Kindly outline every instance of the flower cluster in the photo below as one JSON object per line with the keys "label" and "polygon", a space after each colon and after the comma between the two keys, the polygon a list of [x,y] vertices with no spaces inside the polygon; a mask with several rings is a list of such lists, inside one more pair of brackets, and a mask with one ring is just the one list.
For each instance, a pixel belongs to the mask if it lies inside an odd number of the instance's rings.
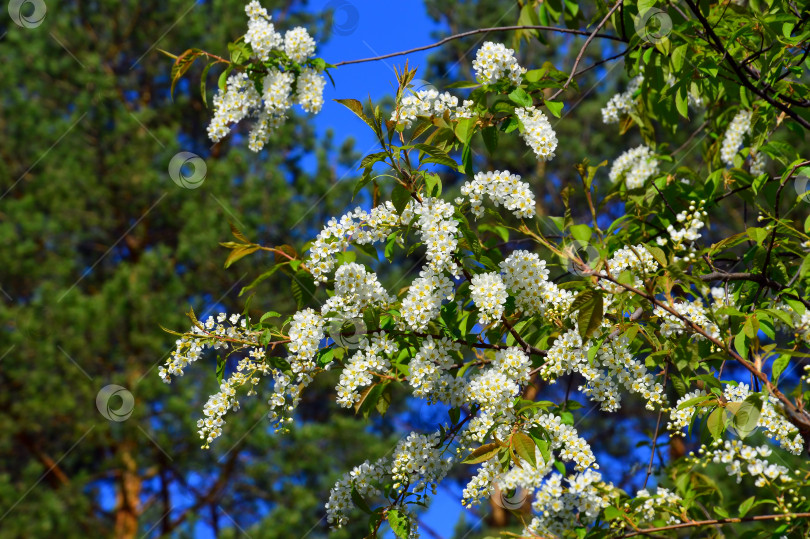
{"label": "flower cluster", "polygon": [[430,403],[441,401],[456,407],[466,401],[466,382],[462,377],[457,378],[448,372],[455,364],[450,354],[452,352],[459,353],[460,345],[447,338],[435,339],[429,335],[422,343],[418,351],[410,361],[409,366],[410,377],[409,382],[414,389],[414,396],[425,399]]}
{"label": "flower cluster", "polygon": [[[478,218],[484,215],[483,202],[484,194],[488,195],[496,207],[502,206],[513,213],[517,218],[532,218],[535,214],[535,201],[533,193],[528,183],[521,181],[521,176],[505,171],[497,171],[491,172],[480,172],[475,175],[472,181],[465,182],[461,189],[461,194],[471,202],[471,212]],[[463,199],[459,198],[456,202],[460,203]]]}
{"label": "flower cluster", "polygon": [[754,176],[758,176],[765,173],[765,168],[768,162],[767,157],[763,151],[757,151],[752,154],[750,166],[749,171]]}
{"label": "flower cluster", "polygon": [[284,48],[285,52],[290,59],[300,64],[312,57],[315,51],[316,44],[314,40],[309,34],[305,28],[301,27],[296,27],[286,32],[284,39]]}
{"label": "flower cluster", "polygon": [[482,464],[477,472],[467,484],[462,493],[462,505],[468,508],[478,504],[492,493],[494,489],[496,480],[501,475],[500,465],[496,459],[490,459]]}
{"label": "flower cluster", "polygon": [[449,119],[454,120],[472,117],[471,108],[474,102],[466,99],[460,107],[458,97],[453,96],[448,92],[440,93],[434,89],[423,89],[405,96],[401,99],[396,110],[392,113],[391,121],[408,128],[417,117],[442,117],[447,113]]}
{"label": "flower cluster", "polygon": [[394,227],[409,224],[416,217],[415,228],[419,231],[421,241],[425,244],[427,251],[428,268],[436,274],[446,271],[457,275],[458,268],[452,257],[457,245],[458,222],[453,218],[454,208],[452,204],[437,198],[426,197],[420,202],[411,200],[399,215],[390,201],[376,207],[369,212],[359,208],[345,214],[338,220],[333,218],[328,221],[326,227],[320,232],[310,248],[309,268],[316,283],[325,281],[327,274],[334,269],[336,262],[335,255],[349,247],[350,243],[369,244],[384,242]]}
{"label": "flower cluster", "polygon": [[412,214],[417,216],[416,228],[420,231],[420,239],[426,247],[426,258],[429,268],[435,272],[449,271],[452,275],[457,275],[459,270],[452,256],[457,246],[458,221],[453,217],[454,209],[452,204],[438,198],[428,197],[423,199],[421,203],[412,201],[403,213],[402,218],[404,222],[411,222]]}
{"label": "flower cluster", "polygon": [[[351,494],[354,489],[364,499],[380,496],[382,492],[378,485],[383,482],[393,481],[395,490],[401,493],[406,490],[420,494],[426,499],[429,488],[435,493],[436,484],[445,477],[453,462],[452,457],[443,457],[442,437],[437,433],[426,435],[411,433],[397,444],[390,459],[385,456],[374,463],[365,462],[344,475],[331,489],[329,500],[325,505],[327,513],[327,521],[336,529],[348,523],[346,515],[355,505]],[[408,518],[413,518],[402,506],[396,508]],[[416,526],[411,526],[412,537],[416,537],[415,532]]]}
{"label": "flower cluster", "polygon": [[499,322],[504,310],[504,306],[507,296],[506,288],[500,275],[496,273],[481,273],[473,276],[471,283],[471,298],[479,310],[479,324],[486,325]]}
{"label": "flower cluster", "polygon": [[310,307],[295,314],[290,325],[289,334],[290,341],[288,348],[290,355],[288,359],[293,373],[296,374],[299,382],[307,384],[311,381],[313,372],[317,369],[317,365],[314,359],[318,352],[320,343],[325,338],[324,327],[324,319]]}
{"label": "flower cluster", "polygon": [[[663,399],[664,389],[662,384],[656,382],[643,363],[634,359],[628,349],[628,342],[625,337],[621,337],[604,344],[600,347],[592,364],[587,362],[581,363],[575,368],[585,377],[587,384],[578,388],[593,400],[601,403],[602,410],[609,411],[619,410],[621,397],[619,390],[619,383],[632,393],[640,394],[647,402],[647,409],[654,410],[664,404]],[[582,359],[577,354],[576,359]]]}
{"label": "flower cluster", "polygon": [[746,472],[755,478],[755,486],[762,487],[778,480],[784,482],[790,481],[789,471],[786,467],[768,462],[765,458],[772,454],[772,450],[765,444],[755,448],[747,445],[738,440],[726,440],[720,448],[706,450],[705,446],[701,448],[700,452],[711,458],[712,462],[725,464],[727,472],[731,477],[735,477],[739,484],[742,480],[742,475]]}
{"label": "flower cluster", "polygon": [[346,515],[354,506],[352,499],[352,490],[354,489],[365,499],[376,496],[380,496],[381,492],[377,485],[382,479],[385,473],[386,459],[381,459],[375,463],[365,462],[346,473],[336,483],[330,491],[329,501],[325,505],[328,523],[334,527],[339,528],[348,523]]}
{"label": "flower cluster", "polygon": [[272,22],[272,18],[257,0],[254,0],[245,6],[245,11],[248,17],[248,30],[245,36],[245,42],[250,45],[253,51],[261,61],[266,62],[268,61],[273,50],[280,49],[284,40],[281,34],[276,31]]}
{"label": "flower cluster", "polygon": [[629,81],[626,91],[614,95],[602,109],[603,122],[606,124],[616,123],[620,121],[620,116],[629,113],[634,105],[634,94],[639,88],[643,80],[643,76],[638,76]]}
{"label": "flower cluster", "polygon": [[540,412],[533,418],[528,427],[537,426],[542,427],[551,437],[551,448],[555,450],[562,449],[559,455],[561,460],[575,463],[575,469],[582,472],[588,468],[599,469],[595,457],[588,443],[581,437],[573,426],[565,424],[559,416],[548,413]]}
{"label": "flower cluster", "polygon": [[476,80],[483,84],[494,84],[502,79],[506,78],[510,81],[512,85],[519,85],[526,70],[519,65],[514,55],[514,50],[508,48],[501,43],[485,42],[481,48],[479,49],[473,62],[473,67],[475,71]]}
{"label": "flower cluster", "polygon": [[453,282],[445,276],[434,272],[428,268],[420,270],[420,276],[412,282],[405,297],[402,301],[400,310],[401,316],[399,323],[400,327],[417,331],[421,331],[425,329],[430,321],[436,319],[439,315],[442,302],[453,298]]}
{"label": "flower cluster", "polygon": [[239,402],[236,397],[237,388],[247,384],[251,387],[246,396],[256,395],[255,387],[260,381],[259,375],[265,376],[277,371],[264,362],[264,349],[251,349],[249,356],[240,360],[234,373],[220,384],[220,392],[210,396],[204,407],[203,412],[206,418],[198,420],[197,425],[200,438],[206,441],[202,448],[208,448],[213,440],[222,434],[221,428],[224,424],[223,416],[229,411],[239,411]]}
{"label": "flower cluster", "polygon": [[523,127],[521,135],[525,142],[533,151],[539,161],[549,161],[554,157],[558,142],[556,135],[547,118],[543,112],[533,107],[515,109],[515,113]]}
{"label": "flower cluster", "polygon": [[[673,314],[658,306],[654,310],[653,315],[661,317],[662,322],[661,329],[662,334],[666,336],[680,336],[687,327],[683,319],[684,318],[699,327],[711,337],[716,339],[720,339],[720,328],[707,314],[708,310],[698,297],[692,300],[685,298],[681,298],[681,301],[670,304],[670,307],[678,313],[680,317]],[[699,333],[694,333],[695,337],[702,340],[705,337]],[[716,306],[723,306],[722,302]]]}
{"label": "flower cluster", "polygon": [[[772,438],[784,449],[794,454],[798,455],[802,453],[804,445],[803,440],[796,427],[785,418],[783,414],[778,413],[776,407],[780,404],[776,397],[769,396],[762,402],[762,408],[756,422],[755,427],[764,429],[766,435]],[[736,386],[725,386],[724,395],[729,403],[743,403],[752,393],[748,385],[743,383]]]}
{"label": "flower cluster", "polygon": [[499,264],[505,286],[514,294],[517,309],[527,314],[537,314],[546,315],[549,311],[560,314],[566,313],[574,297],[572,293],[559,287],[548,279],[549,272],[546,267],[546,262],[540,259],[537,254],[522,250],[517,250]]}
{"label": "flower cluster", "polygon": [[384,374],[389,370],[391,365],[386,356],[397,352],[399,347],[383,332],[373,335],[370,341],[364,337],[360,342],[360,348],[350,359],[342,371],[336,388],[337,396],[337,402],[340,406],[348,408],[360,401],[361,397],[358,389],[372,384],[374,380],[373,373]]}
{"label": "flower cluster", "polygon": [[659,172],[659,162],[655,158],[651,149],[645,145],[642,145],[626,151],[615,160],[610,170],[609,177],[612,182],[617,182],[623,179],[628,189],[636,189],[642,187],[647,180]]}
{"label": "flower cluster", "polygon": [[[659,266],[655,259],[643,244],[638,244],[634,246],[627,246],[617,250],[607,262],[607,271],[614,279],[619,277],[625,271],[631,271],[636,277],[633,286],[637,288],[642,286],[642,277],[646,275],[655,273],[658,270]],[[599,286],[612,294],[619,294],[624,290],[620,285],[600,279]],[[608,273],[602,272],[601,275],[605,276]]]}
{"label": "flower cluster", "polygon": [[[747,384],[741,384],[735,385],[727,385],[724,390],[726,413],[734,415],[738,413],[742,414],[741,419],[748,425],[737,425],[735,420],[731,421],[732,425],[748,430],[759,428],[763,429],[765,435],[773,439],[784,449],[794,454],[800,454],[803,450],[803,441],[798,429],[777,411],[778,401],[775,397],[769,396],[763,400],[761,410],[753,405],[736,408],[732,405],[748,405],[747,399],[752,394]],[[695,415],[703,416],[707,409],[700,407],[701,401],[700,397],[705,397],[706,393],[702,391],[694,391],[683,396],[672,410],[668,427],[675,434],[680,434],[682,429],[687,426]],[[688,405],[684,404],[692,400],[696,401]],[[740,434],[745,437],[746,432]]]}
{"label": "flower cluster", "polygon": [[252,345],[259,346],[256,336],[251,333],[247,326],[247,320],[236,314],[229,316],[224,313],[219,313],[216,318],[209,316],[204,323],[197,323],[191,327],[189,336],[185,336],[176,341],[176,349],[167,360],[165,366],[159,367],[159,374],[164,383],[171,383],[171,376],[183,376],[185,367],[199,359],[206,348],[217,349],[227,349],[229,346],[226,340],[243,343],[248,346]]}
{"label": "flower cluster", "polygon": [[[636,493],[635,502],[642,502],[634,511],[638,516],[641,521],[651,523],[657,519],[659,515],[663,514],[667,517],[665,522],[668,525],[676,524],[681,522],[680,513],[679,509],[683,501],[681,497],[664,487],[658,486],[655,494],[651,495],[647,489],[640,490]],[[625,505],[625,510],[631,512],[633,509],[628,501]],[[623,521],[622,525],[627,525]]]}
{"label": "flower cluster", "polygon": [[752,116],[752,112],[746,109],[741,109],[735,116],[728,127],[722,142],[720,153],[722,162],[728,166],[733,166],[733,160],[738,150],[743,143],[743,139],[750,129],[750,125]]}
{"label": "flower cluster", "polygon": [[[208,128],[209,139],[217,143],[230,133],[230,126],[248,117],[256,118],[249,134],[249,148],[258,152],[263,148],[273,131],[283,125],[288,111],[296,101],[306,112],[318,113],[323,105],[323,90],[325,86],[325,78],[318,70],[306,66],[283,70],[275,66],[266,66],[267,73],[261,81],[261,92],[256,89],[256,83],[243,72],[232,73],[228,78],[224,89],[217,92],[214,97],[214,115]],[[274,50],[283,51],[296,65],[304,63],[314,55],[315,42],[304,28],[298,27],[288,31],[283,38],[271,22],[271,15],[255,0],[247,5],[245,9],[249,19],[245,42],[250,45],[255,56],[263,63],[268,63]]]}
{"label": "flower cluster", "polygon": [[444,478],[453,463],[453,457],[443,457],[444,447],[439,433],[424,435],[416,433],[412,433],[398,443],[393,452],[391,467],[393,488],[401,491],[409,487],[414,492],[424,492],[431,488],[435,491],[435,485]]}
{"label": "flower cluster", "polygon": [[[655,307],[653,314],[661,319],[660,331],[665,337],[679,336],[687,329],[683,317],[702,329],[712,337],[716,338],[720,338],[720,330],[718,326],[708,318],[706,308],[700,303],[698,303],[699,299],[692,301],[685,299],[682,301],[673,303],[669,306],[681,316],[673,314],[659,306]],[[694,333],[694,336],[699,339],[704,339],[705,337],[699,333]]]}
{"label": "flower cluster", "polygon": [[573,533],[574,528],[588,525],[594,522],[602,509],[610,505],[610,495],[614,489],[612,485],[602,481],[601,474],[592,469],[566,478],[567,486],[563,486],[563,477],[558,473],[553,473],[538,492],[532,505],[533,509],[538,515],[533,518],[523,531],[522,535],[528,537],[563,537]]}
{"label": "flower cluster", "polygon": [[214,142],[218,142],[230,132],[230,125],[237,123],[243,119],[254,114],[259,108],[261,104],[261,96],[255,88],[253,83],[245,73],[238,72],[230,75],[227,79],[224,91],[218,91],[213,98],[214,115],[208,127],[209,138]]}
{"label": "flower cluster", "polygon": [[478,405],[480,409],[479,415],[473,419],[464,435],[468,442],[483,442],[491,430],[496,425],[495,416],[502,416],[505,420],[494,432],[495,436],[507,437],[512,428],[508,421],[514,417],[513,401],[520,393],[521,386],[528,383],[531,364],[526,354],[517,348],[511,347],[503,350],[499,350],[493,363],[490,367],[477,374],[470,380],[467,393],[469,402]]}
{"label": "flower cluster", "polygon": [[346,250],[352,241],[359,244],[370,244],[382,242],[386,239],[393,227],[401,224],[401,220],[392,203],[389,201],[374,208],[369,213],[359,207],[345,214],[339,219],[331,218],[316,238],[310,248],[310,256],[307,264],[316,283],[325,281],[329,273],[334,269],[336,262],[335,255],[340,252]]}
{"label": "flower cluster", "polygon": [[334,289],[334,295],[326,301],[321,309],[323,316],[331,318],[336,315],[334,320],[343,321],[361,317],[364,310],[371,306],[386,307],[395,300],[384,288],[379,282],[376,274],[367,271],[364,266],[356,263],[347,263],[339,267],[335,272]]}
{"label": "flower cluster", "polygon": [[[677,223],[682,223],[682,227],[677,229],[671,223],[667,227],[669,238],[660,235],[657,239],[657,243],[663,246],[670,242],[676,252],[686,251],[682,259],[687,262],[691,261],[694,262],[696,258],[696,251],[692,244],[701,237],[700,231],[705,225],[704,220],[708,214],[703,208],[705,201],[701,200],[696,207],[694,203],[689,205],[689,210],[680,212],[676,216]],[[674,262],[680,259],[677,255],[673,257]]]}

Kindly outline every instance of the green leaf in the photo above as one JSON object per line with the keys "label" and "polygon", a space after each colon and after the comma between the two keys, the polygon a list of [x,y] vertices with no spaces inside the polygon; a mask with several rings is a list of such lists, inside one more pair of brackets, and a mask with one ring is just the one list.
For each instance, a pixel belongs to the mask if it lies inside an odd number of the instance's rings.
{"label": "green leaf", "polygon": [[601,293],[594,290],[586,290],[581,293],[574,301],[571,306],[570,312],[578,311],[577,319],[579,332],[582,339],[584,341],[593,334],[601,325],[603,317],[603,298]]}
{"label": "green leaf", "polygon": [[[242,258],[259,250],[259,245],[239,245],[238,247],[234,247],[226,259],[224,265],[225,269],[229,267],[234,263]],[[226,245],[220,244],[222,245],[227,247]],[[232,243],[230,242],[224,242],[227,243]]]}
{"label": "green leaf", "polygon": [[392,530],[397,537],[401,539],[407,539],[410,535],[410,521],[407,516],[402,514],[396,509],[390,509],[387,513],[387,517]]}
{"label": "green leaf", "polygon": [[493,156],[497,148],[498,142],[497,128],[494,126],[488,126],[481,131],[484,142],[488,152]]}
{"label": "green leaf", "polygon": [[676,108],[680,115],[684,118],[688,119],[688,101],[687,92],[685,86],[681,86],[678,90],[675,95],[675,102]]}
{"label": "green leaf", "polygon": [[381,135],[378,131],[377,126],[364,114],[362,103],[355,99],[336,99],[335,101],[345,106],[366,123],[379,136]]}
{"label": "green leaf", "polygon": [[424,175],[425,184],[426,190],[428,195],[438,197],[442,192],[442,183],[440,177],[436,174],[429,173]]}
{"label": "green leaf", "polygon": [[191,67],[198,58],[205,53],[199,49],[193,48],[185,51],[177,57],[171,69],[170,76],[171,76],[170,95],[173,98],[174,87],[179,80]]}
{"label": "green leaf", "polygon": [[790,356],[786,354],[782,354],[774,360],[772,367],[772,380],[775,384],[789,363],[790,359]]}
{"label": "green leaf", "polygon": [[470,140],[475,129],[476,119],[474,118],[463,118],[458,121],[454,130],[456,135],[461,142],[465,144],[469,143]]}
{"label": "green leaf", "polygon": [[604,514],[605,520],[614,520],[623,517],[624,513],[614,506],[609,506],[604,509]]}
{"label": "green leaf", "polygon": [[266,319],[271,318],[275,318],[283,316],[279,313],[275,311],[268,311],[262,315],[259,321],[260,324],[264,322]]}
{"label": "green leaf", "polygon": [[210,69],[216,62],[209,62],[204,68],[201,76],[200,85],[200,94],[204,105],[207,109],[207,96],[206,92],[207,76]]}
{"label": "green leaf", "polygon": [[740,504],[739,513],[738,517],[742,518],[746,515],[753,505],[756,500],[756,496],[751,496]]}
{"label": "green leaf", "polygon": [[383,394],[385,384],[377,383],[366,389],[362,394],[359,401],[355,404],[355,413],[359,415],[360,413],[365,418],[369,417],[372,410],[376,408],[377,402]]}
{"label": "green leaf", "polygon": [[501,445],[493,442],[481,446],[477,448],[465,459],[462,462],[466,464],[475,464],[489,460],[495,456],[501,449]]}
{"label": "green leaf", "polygon": [[529,436],[518,431],[517,433],[513,434],[511,438],[512,447],[516,454],[534,467],[538,467],[535,456],[535,444]]}
{"label": "green leaf", "polygon": [[562,102],[548,101],[548,100],[543,103],[555,117],[560,118],[562,109],[564,108],[564,103]]}
{"label": "green leaf", "polygon": [[225,370],[226,364],[226,359],[222,357],[218,357],[217,362],[216,375],[218,384],[222,384],[224,377]]}
{"label": "green leaf", "polygon": [[718,406],[712,412],[709,416],[706,422],[706,426],[713,438],[717,440],[721,439],[724,428],[724,421],[723,423],[724,409]]}
{"label": "green leaf", "polygon": [[357,490],[355,486],[352,486],[351,497],[353,504],[364,512],[368,514],[372,514],[372,510],[370,508],[368,504],[362,496]]}
{"label": "green leaf", "polygon": [[281,268],[284,264],[276,264],[268,270],[260,275],[249,284],[240,291],[239,296],[245,293],[245,292],[254,288],[260,283],[270,277]]}
{"label": "green leaf", "polygon": [[680,72],[683,66],[686,56],[687,52],[688,44],[683,44],[674,49],[671,54],[671,58],[672,68],[675,73]]}
{"label": "green leaf", "polygon": [[400,185],[396,185],[392,193],[392,202],[398,214],[402,214],[402,213],[408,204],[411,199],[411,193],[406,189]]}
{"label": "green leaf", "polygon": [[508,97],[512,102],[521,107],[527,108],[533,106],[533,100],[526,91],[519,87],[510,93]]}
{"label": "green leaf", "polygon": [[364,157],[358,169],[361,169],[373,166],[375,163],[383,161],[389,155],[385,152],[376,152],[368,155]]}
{"label": "green leaf", "polygon": [[309,299],[313,298],[316,286],[310,273],[300,269],[293,277],[291,285],[291,291],[299,309],[303,307]]}

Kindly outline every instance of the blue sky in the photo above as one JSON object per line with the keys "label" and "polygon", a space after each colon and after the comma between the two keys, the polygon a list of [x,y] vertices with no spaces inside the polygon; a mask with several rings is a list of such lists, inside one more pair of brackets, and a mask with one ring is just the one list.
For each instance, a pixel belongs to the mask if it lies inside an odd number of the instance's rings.
{"label": "blue sky", "polygon": [[[395,3],[361,0],[344,1],[338,0],[317,0],[310,3],[307,9],[317,12],[330,5],[335,8],[335,32],[327,43],[319,46],[316,54],[331,63],[375,56],[412,48],[434,42],[431,32],[442,29],[428,17],[422,2],[412,0]],[[332,70],[335,87],[328,83],[324,95],[325,103],[322,111],[312,120],[321,135],[329,128],[333,129],[338,143],[350,136],[356,140],[356,150],[365,154],[376,149],[374,136],[365,124],[344,107],[331,100],[343,98],[354,98],[365,102],[369,95],[375,101],[393,94],[396,87],[394,67],[402,67],[407,57],[411,66],[425,67],[430,50],[381,61],[348,65]],[[404,25],[394,21],[406,21]]]}
{"label": "blue sky", "polygon": [[[386,2],[353,0],[349,3],[319,0],[311,3],[308,8],[314,11],[324,9],[330,4],[335,7],[335,25],[341,27],[326,44],[320,45],[317,54],[330,63],[377,56],[434,42],[431,32],[442,29],[428,17],[422,2],[412,1],[394,3]],[[416,78],[422,78],[430,50],[385,60],[344,66],[332,71],[335,87],[328,83],[324,96],[325,103],[322,111],[312,120],[320,136],[330,129],[334,130],[336,143],[340,144],[346,137],[354,137],[356,151],[366,154],[376,150],[375,139],[369,128],[346,108],[331,100],[343,98],[354,98],[365,102],[370,94],[373,102],[392,95],[396,87],[394,67],[401,68],[407,58],[411,67],[421,67]],[[460,490],[451,486],[452,494],[441,488],[429,509],[422,513],[420,520],[443,538],[451,537],[460,512]],[[395,21],[407,21],[403,25]]]}

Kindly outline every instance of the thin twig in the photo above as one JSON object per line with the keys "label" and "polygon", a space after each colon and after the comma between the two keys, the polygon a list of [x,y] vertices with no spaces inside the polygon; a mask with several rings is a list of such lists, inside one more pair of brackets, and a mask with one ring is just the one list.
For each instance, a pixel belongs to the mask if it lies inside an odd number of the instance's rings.
{"label": "thin twig", "polygon": [[590,42],[597,36],[599,31],[618,7],[622,5],[623,0],[618,0],[618,2],[613,6],[599,23],[583,45],[576,58],[570,74],[563,86],[548,99],[552,101],[564,91],[566,90],[573,79],[577,70],[577,68]]}
{"label": "thin twig", "polygon": [[570,34],[589,36],[589,41],[594,37],[624,42],[621,37],[604,34],[597,34],[595,35],[583,30],[570,29],[550,26],[530,25],[515,25],[477,29],[449,36],[431,44],[406,50],[373,57],[339,62],[333,65],[336,67],[347,65],[381,60],[427,50],[441,46],[449,42],[482,33],[489,33],[506,31],[527,30],[539,30]]}
{"label": "thin twig", "polygon": [[693,527],[707,526],[721,524],[756,521],[772,520],[782,518],[789,516],[796,518],[806,518],[810,517],[810,513],[790,513],[786,514],[779,514],[761,515],[746,517],[736,517],[698,521],[692,521],[659,527],[642,529],[622,535],[621,537],[625,538],[657,532]]}

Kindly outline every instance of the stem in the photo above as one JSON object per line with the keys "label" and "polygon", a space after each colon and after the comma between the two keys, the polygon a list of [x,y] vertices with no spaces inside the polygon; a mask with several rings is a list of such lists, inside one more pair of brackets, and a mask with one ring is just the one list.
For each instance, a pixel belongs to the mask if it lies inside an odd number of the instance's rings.
{"label": "stem", "polygon": [[441,46],[449,42],[478,34],[522,30],[538,30],[570,34],[590,36],[588,42],[594,37],[624,42],[623,38],[614,35],[592,33],[582,30],[536,25],[516,25],[512,26],[505,26],[485,28],[468,31],[446,37],[434,43],[406,50],[373,57],[339,62],[333,65],[336,67],[346,65],[377,61],[421,51],[427,50]]}
{"label": "stem", "polygon": [[665,531],[693,527],[722,524],[742,522],[772,520],[786,517],[805,518],[810,518],[810,513],[788,513],[786,514],[778,514],[762,515],[747,517],[736,517],[698,521],[693,521],[665,526],[652,528],[641,529],[637,531],[620,536],[624,538],[647,534],[661,531]]}

